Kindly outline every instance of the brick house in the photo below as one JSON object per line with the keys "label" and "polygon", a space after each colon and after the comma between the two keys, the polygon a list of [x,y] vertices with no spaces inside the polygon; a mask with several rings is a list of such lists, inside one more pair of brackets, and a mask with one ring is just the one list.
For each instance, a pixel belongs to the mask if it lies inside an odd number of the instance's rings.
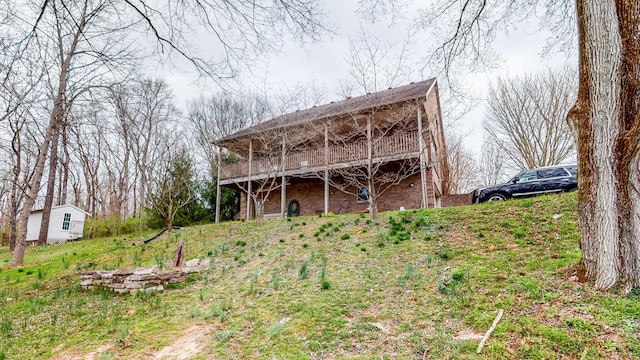
{"label": "brick house", "polygon": [[444,184],[448,178],[448,165],[436,78],[389,89],[286,114],[214,141],[222,152],[218,166],[218,187],[230,187],[241,191],[241,210],[239,217],[249,219],[261,210],[264,217],[279,217],[296,210],[301,215],[356,212],[376,208],[380,211],[441,206]]}

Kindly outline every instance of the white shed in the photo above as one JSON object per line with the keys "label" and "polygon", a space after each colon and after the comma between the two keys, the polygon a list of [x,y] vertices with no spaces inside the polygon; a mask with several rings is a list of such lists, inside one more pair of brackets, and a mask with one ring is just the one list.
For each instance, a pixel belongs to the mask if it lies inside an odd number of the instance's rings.
{"label": "white shed", "polygon": [[[47,244],[63,243],[69,240],[74,240],[80,238],[83,234],[85,217],[91,214],[75,206],[67,204],[52,207],[50,217],[47,240]],[[28,221],[26,241],[35,241],[38,239],[42,218],[43,210],[33,210],[30,215]]]}

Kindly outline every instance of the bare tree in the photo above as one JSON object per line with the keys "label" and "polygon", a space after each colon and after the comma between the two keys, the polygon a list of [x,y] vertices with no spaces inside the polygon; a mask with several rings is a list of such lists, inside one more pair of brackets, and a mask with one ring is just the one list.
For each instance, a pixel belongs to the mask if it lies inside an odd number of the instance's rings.
{"label": "bare tree", "polygon": [[409,50],[412,44],[410,35],[401,43],[390,44],[383,41],[378,37],[372,34],[367,34],[362,31],[357,38],[349,40],[349,53],[345,59],[349,67],[349,78],[339,82],[339,93],[344,96],[352,96],[353,92],[366,93],[375,92],[402,84],[410,82],[411,67]]}
{"label": "bare tree", "polygon": [[462,134],[448,133],[446,142],[447,146],[447,153],[449,168],[449,181],[445,182],[446,189],[443,191],[448,194],[460,194],[469,192],[475,187],[479,185],[480,179],[477,163],[472,153],[464,146],[463,141],[465,137]]}
{"label": "bare tree", "polygon": [[212,143],[212,139],[219,139],[260,122],[270,113],[270,106],[265,98],[261,96],[248,94],[233,95],[229,92],[223,92],[207,98],[203,97],[190,101],[187,105],[188,119],[197,144],[197,152],[206,162],[208,171],[211,178],[217,178],[218,148]]}
{"label": "bare tree", "polygon": [[[417,132],[416,121],[409,121],[415,113],[415,107],[410,105],[391,110],[378,109],[365,113],[352,114],[345,122],[332,122],[328,130],[332,142],[339,147],[347,149],[353,149],[352,144],[357,143],[362,144],[362,149],[355,149],[358,154],[345,154],[344,161],[348,166],[330,168],[328,180],[331,186],[345,193],[353,195],[358,198],[369,203],[369,209],[374,219],[378,219],[378,201],[385,192],[406,179],[420,171],[420,163],[419,158],[405,152],[390,147],[387,142],[391,135],[402,136]],[[316,174],[322,178],[324,174]]]}
{"label": "bare tree", "polygon": [[[258,5],[252,2],[234,1],[221,4],[214,2],[184,1],[176,3],[150,3],[138,0],[126,0],[122,2],[81,0],[71,6],[62,0],[22,0],[8,10],[0,9],[0,18],[11,27],[13,38],[22,39],[9,49],[2,49],[0,64],[9,63],[3,59],[41,58],[41,64],[46,68],[53,64],[49,83],[52,96],[49,122],[41,143],[34,174],[19,223],[19,236],[11,265],[20,266],[23,262],[27,220],[41,184],[44,167],[54,135],[75,101],[91,88],[105,85],[105,79],[125,75],[143,57],[155,55],[163,59],[177,55],[187,60],[203,74],[215,79],[221,79],[232,75],[236,65],[260,51],[271,49],[281,41],[285,32],[301,40],[307,36],[316,37],[323,29],[318,19],[321,15],[312,2],[278,1]],[[220,60],[200,58],[189,50],[186,29],[190,34],[194,23],[211,32],[224,55]],[[135,44],[144,44],[138,39],[146,35],[154,40],[157,47],[140,46],[134,48]]]}
{"label": "bare tree", "polygon": [[542,73],[509,79],[501,78],[489,91],[486,117],[483,122],[483,127],[487,136],[486,141],[490,142],[503,152],[517,169],[522,170],[559,164],[575,155],[575,141],[566,119],[567,114],[575,99],[576,88],[575,73],[570,69],[565,67],[560,71],[555,72],[549,69]]}
{"label": "bare tree", "polygon": [[503,151],[496,146],[493,142],[485,142],[482,144],[480,164],[481,184],[487,186],[496,184],[505,179],[504,174],[506,168],[506,156]]}
{"label": "bare tree", "polygon": [[166,147],[167,156],[166,161],[154,175],[151,179],[151,186],[148,197],[151,208],[159,213],[161,217],[165,220],[168,230],[172,230],[175,217],[178,211],[194,200],[194,180],[195,174],[192,161],[186,148],[180,146],[179,141],[175,141]]}

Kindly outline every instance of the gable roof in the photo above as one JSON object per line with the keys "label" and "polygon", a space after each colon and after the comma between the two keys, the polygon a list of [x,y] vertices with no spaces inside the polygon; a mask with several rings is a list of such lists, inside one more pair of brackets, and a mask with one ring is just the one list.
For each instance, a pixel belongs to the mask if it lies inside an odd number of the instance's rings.
{"label": "gable roof", "polygon": [[381,91],[347,99],[286,114],[274,118],[214,141],[217,144],[230,140],[253,134],[312,121],[356,113],[368,109],[414,99],[425,96],[436,81],[435,77],[430,79],[401,86]]}

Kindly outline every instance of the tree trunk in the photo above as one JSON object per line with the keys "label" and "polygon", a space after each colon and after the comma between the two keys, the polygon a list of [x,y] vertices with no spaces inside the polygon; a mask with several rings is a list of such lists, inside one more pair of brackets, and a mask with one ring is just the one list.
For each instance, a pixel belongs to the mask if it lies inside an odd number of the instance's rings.
{"label": "tree trunk", "polygon": [[[11,267],[22,266],[24,257],[26,244],[26,237],[27,225],[30,213],[37,196],[39,190],[44,168],[46,157],[54,128],[54,122],[52,118],[45,134],[44,140],[37,157],[35,170],[31,182],[29,192],[26,197],[24,205],[19,217],[18,226],[18,235],[13,253],[11,264]],[[54,115],[56,109],[54,107]]]}
{"label": "tree trunk", "polygon": [[59,127],[60,121],[56,119],[53,126],[53,133],[51,139],[50,147],[51,147],[49,159],[49,172],[47,182],[47,187],[45,201],[43,209],[39,234],[37,244],[39,246],[46,244],[51,212],[55,191],[55,184],[58,159],[58,153]]}
{"label": "tree trunk", "polygon": [[61,130],[64,159],[61,163],[62,167],[61,181],[60,188],[61,189],[60,194],[58,198],[58,205],[62,205],[67,204],[68,189],[69,171],[70,156],[69,152],[68,143],[68,136],[66,130],[66,124],[63,124]]}
{"label": "tree trunk", "polygon": [[580,244],[583,255],[582,263],[586,278],[595,281],[595,288],[605,290],[619,284],[627,292],[639,285],[640,275],[640,173],[640,31],[640,2],[628,0],[578,0],[577,5],[580,42],[580,77],[578,99],[568,116],[568,120],[576,132],[578,145],[579,185],[578,202],[582,236]]}

